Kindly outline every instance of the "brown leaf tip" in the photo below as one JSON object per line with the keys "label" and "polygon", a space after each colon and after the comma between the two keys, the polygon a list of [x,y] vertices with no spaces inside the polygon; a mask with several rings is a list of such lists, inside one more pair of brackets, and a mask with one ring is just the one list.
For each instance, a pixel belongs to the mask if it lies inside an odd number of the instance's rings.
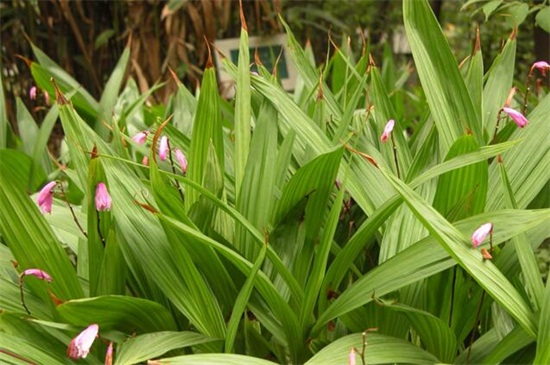
{"label": "brown leaf tip", "polygon": [[56,98],[57,102],[59,105],[63,105],[68,104],[68,101],[64,96],[57,84],[54,78],[52,77],[50,80],[53,84],[56,94]]}
{"label": "brown leaf tip", "polygon": [[481,50],[480,32],[480,30],[478,26],[476,29],[476,36],[473,53],[475,54]]}
{"label": "brown leaf tip", "polygon": [[244,13],[243,7],[242,0],[239,0],[239,12],[241,24],[241,26],[244,31],[248,32],[248,29]]}
{"label": "brown leaf tip", "polygon": [[206,34],[204,37],[206,44],[208,52],[208,58],[205,67],[206,69],[211,68],[215,67],[214,66],[212,59],[210,44],[206,36]]}

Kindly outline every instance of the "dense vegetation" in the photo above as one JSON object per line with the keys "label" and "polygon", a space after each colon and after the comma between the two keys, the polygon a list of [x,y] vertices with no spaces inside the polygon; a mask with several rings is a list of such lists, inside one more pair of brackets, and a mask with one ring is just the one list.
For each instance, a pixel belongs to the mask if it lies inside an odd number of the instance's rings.
{"label": "dense vegetation", "polygon": [[[235,99],[221,99],[214,67],[207,59],[200,87],[190,91],[173,72],[173,89],[165,103],[150,103],[150,95],[168,85],[159,82],[143,92],[132,78],[125,81],[132,45],[125,48],[98,100],[34,44],[28,64],[36,85],[29,96],[45,113],[38,124],[19,98],[15,106],[20,136],[11,133],[5,108],[0,119],[0,309],[0,361],[15,364],[115,363],[187,364],[220,363],[234,364],[471,363],[550,363],[550,287],[540,271],[536,251],[550,236],[549,182],[550,178],[550,95],[540,80],[550,67],[544,60],[535,61],[515,83],[517,35],[522,29],[514,29],[490,64],[485,63],[479,37],[466,60],[458,63],[427,1],[403,1],[403,22],[422,88],[408,89],[409,69],[396,67],[388,49],[379,68],[366,43],[360,50],[333,47],[326,62],[317,68],[311,48],[303,48],[282,18],[291,57],[300,75],[293,93],[284,92],[276,75],[260,64],[252,74],[245,16],[241,17],[239,64],[223,63],[236,82]],[[59,157],[48,155],[47,141],[58,119],[65,133]]]}

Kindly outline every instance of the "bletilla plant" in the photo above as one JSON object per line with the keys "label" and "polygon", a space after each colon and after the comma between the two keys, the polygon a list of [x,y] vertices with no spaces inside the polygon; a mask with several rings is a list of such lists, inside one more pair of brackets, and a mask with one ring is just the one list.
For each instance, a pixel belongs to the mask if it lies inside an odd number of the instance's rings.
{"label": "bletilla plant", "polygon": [[[35,364],[95,363],[115,364],[324,364],[409,363],[413,364],[550,363],[550,290],[538,270],[550,224],[548,185],[550,178],[550,95],[542,85],[528,93],[514,77],[518,34],[514,31],[491,64],[486,64],[478,41],[466,61],[457,63],[427,0],[402,1],[404,24],[420,85],[406,82],[410,67],[398,68],[387,51],[379,68],[366,43],[362,52],[333,47],[324,65],[314,65],[310,49],[301,47],[284,21],[288,44],[279,63],[294,62],[298,76],[294,92],[284,91],[277,78],[285,76],[256,62],[254,72],[244,12],[237,65],[223,58],[225,72],[235,80],[235,99],[222,100],[212,59],[207,62],[199,89],[190,91],[173,75],[176,90],[167,104],[149,105],[150,97],[164,82],[143,92],[134,80],[123,80],[132,52],[126,48],[99,101],[34,45],[35,62],[28,61],[38,90],[47,91],[57,102],[37,124],[21,102],[16,105],[20,138],[0,127],[0,247],[5,263],[0,271],[0,300],[1,362]],[[52,162],[46,150],[49,134],[59,119],[64,131],[62,154]],[[530,84],[538,85],[545,64],[537,62],[530,72]]]}

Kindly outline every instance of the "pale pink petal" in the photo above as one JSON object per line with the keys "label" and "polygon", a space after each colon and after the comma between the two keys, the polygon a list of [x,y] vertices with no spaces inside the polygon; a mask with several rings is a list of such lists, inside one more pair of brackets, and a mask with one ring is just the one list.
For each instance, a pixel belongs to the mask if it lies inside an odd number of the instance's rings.
{"label": "pale pink petal", "polygon": [[37,90],[36,86],[32,86],[29,90],[29,97],[31,100],[35,100],[37,95]]}
{"label": "pale pink petal", "polygon": [[484,241],[486,237],[492,233],[493,228],[493,224],[491,223],[487,223],[482,225],[472,234],[471,240],[473,247],[477,247]]}
{"label": "pale pink petal", "polygon": [[518,111],[508,107],[503,107],[502,110],[516,123],[518,127],[522,128],[526,126],[529,123],[525,116]]}
{"label": "pale pink petal", "polygon": [[393,119],[390,119],[387,123],[381,136],[381,138],[380,138],[382,142],[386,142],[394,128],[395,122]]}
{"label": "pale pink petal", "polygon": [[185,174],[187,170],[187,165],[188,163],[186,157],[183,152],[179,149],[176,148],[175,151],[176,160],[177,160],[180,166],[183,173]]}
{"label": "pale pink petal", "polygon": [[95,200],[96,209],[99,211],[109,211],[111,208],[112,201],[110,196],[104,183],[100,182],[96,187]]}
{"label": "pale pink petal", "polygon": [[71,341],[67,350],[67,356],[73,359],[86,358],[94,341],[98,334],[99,328],[98,324],[92,324],[83,331]]}
{"label": "pale pink petal", "polygon": [[169,151],[168,144],[168,139],[166,136],[162,136],[160,141],[159,152],[159,156],[162,161],[165,161],[167,157]]}
{"label": "pale pink petal", "polygon": [[23,271],[22,276],[33,276],[37,277],[37,278],[48,282],[52,282],[52,279],[50,275],[44,271],[39,269],[34,268],[32,269],[27,269]]}
{"label": "pale pink petal", "polygon": [[538,69],[544,77],[545,75],[546,77],[546,71],[549,70],[550,70],[550,64],[545,61],[538,61],[534,63],[531,68],[531,72],[534,69]]}
{"label": "pale pink petal", "polygon": [[113,361],[113,342],[110,342],[110,343],[107,350],[105,360],[105,365],[112,365]]}
{"label": "pale pink petal", "polygon": [[43,213],[51,213],[53,200],[53,189],[57,183],[56,181],[51,181],[42,188],[39,193],[37,197],[37,202]]}
{"label": "pale pink petal", "polygon": [[133,136],[132,139],[135,143],[140,144],[142,144],[146,142],[149,131],[142,131]]}

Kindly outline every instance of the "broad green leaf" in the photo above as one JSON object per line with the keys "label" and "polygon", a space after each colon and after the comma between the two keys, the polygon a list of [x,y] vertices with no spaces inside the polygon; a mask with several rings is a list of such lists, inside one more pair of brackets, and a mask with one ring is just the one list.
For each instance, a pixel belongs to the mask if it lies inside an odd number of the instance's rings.
{"label": "broad green leaf", "polygon": [[516,32],[514,31],[504,46],[501,52],[499,53],[485,76],[486,80],[483,90],[483,126],[490,141],[493,137],[497,121],[497,117],[500,110],[504,105],[508,95],[512,86],[514,73],[516,53]]}
{"label": "broad green leaf", "polygon": [[[490,351],[488,355],[484,357],[481,363],[500,363],[506,360],[511,355],[532,343],[534,339],[527,334],[521,327],[517,327],[503,338],[499,340],[497,345]],[[538,364],[539,362],[534,362],[534,364]],[[541,362],[539,364],[543,364],[546,362]]]}
{"label": "broad green leaf", "polygon": [[176,365],[200,365],[215,364],[238,365],[246,364],[249,365],[274,365],[275,363],[270,361],[249,356],[232,354],[195,354],[193,355],[188,355],[155,360],[155,364],[161,365],[165,364]]}
{"label": "broad green leaf", "polygon": [[267,241],[264,249],[261,250],[240,292],[235,302],[228,325],[228,332],[225,341],[225,352],[229,353],[234,352],[234,343],[242,316],[245,311],[248,302],[252,291],[255,278],[264,261],[267,250]]}
{"label": "broad green leaf", "polygon": [[442,151],[445,154],[459,136],[470,130],[479,144],[483,144],[481,121],[476,113],[469,94],[459,71],[457,63],[452,53],[428,2],[424,0],[403,2],[403,14],[406,31],[420,79],[424,88],[425,93],[440,136]]}
{"label": "broad green leaf", "polygon": [[127,46],[121,56],[111,74],[105,86],[99,102],[99,111],[95,125],[95,129],[99,135],[104,138],[108,136],[109,130],[105,125],[112,126],[113,114],[114,110],[125,73],[126,68],[130,57],[130,47]]}
{"label": "broad green leaf", "polygon": [[548,33],[550,33],[550,6],[547,5],[538,12],[537,13],[535,18],[536,20],[536,25],[541,28]]}
{"label": "broad green leaf", "polygon": [[48,302],[51,301],[45,289],[50,285],[54,294],[63,299],[68,299],[82,297],[83,293],[75,272],[64,250],[39,210],[36,203],[31,200],[20,183],[15,178],[11,171],[6,170],[10,165],[1,161],[0,166],[0,199],[9,209],[0,209],[0,233],[22,269],[33,268],[38,268],[48,272],[54,281],[49,285],[45,282],[33,283],[29,285],[33,291],[37,290],[41,297]]}
{"label": "broad green leaf", "polygon": [[149,333],[132,337],[116,348],[114,365],[134,364],[158,357],[172,350],[196,345],[217,340],[197,333],[186,331],[181,332],[165,331],[160,332]]}
{"label": "broad green leaf", "polygon": [[[206,172],[207,162],[210,146],[213,145],[217,159],[222,171],[224,171],[224,159],[223,136],[219,106],[219,98],[216,79],[216,73],[214,67],[207,67],[203,74],[202,86],[195,116],[189,156],[188,178],[202,185],[204,176]],[[185,201],[187,210],[198,200],[199,194],[195,189],[191,188],[186,191],[186,197]]]}
{"label": "broad green leaf", "polygon": [[417,217],[445,249],[451,257],[455,259],[492,297],[510,313],[531,337],[536,335],[536,327],[533,315],[529,307],[515,288],[490,261],[484,261],[478,251],[466,248],[469,244],[464,235],[454,227],[410,188],[394,177],[385,173],[388,179],[400,194]]}
{"label": "broad green leaf", "polygon": [[[445,217],[451,221],[459,220],[483,212],[485,206],[487,194],[488,166],[487,162],[482,161],[446,173],[440,176],[437,183],[437,190],[433,202],[433,207]],[[447,161],[455,157],[477,150],[479,148],[472,135],[467,135],[459,138],[451,147],[446,157]]]}
{"label": "broad green leaf", "polygon": [[136,331],[144,333],[166,330],[175,330],[176,326],[169,310],[157,303],[144,299],[125,296],[103,296],[101,297],[89,298],[67,301],[57,306],[57,311],[64,320],[78,326],[87,326],[92,323],[97,323],[101,329],[115,329],[130,334]]}
{"label": "broad green leaf", "polygon": [[235,109],[235,125],[234,129],[235,137],[235,154],[234,158],[235,170],[235,189],[237,193],[237,201],[241,193],[241,185],[245,174],[250,145],[251,136],[250,132],[251,124],[251,105],[250,76],[250,62],[248,38],[248,33],[244,17],[243,9],[241,9],[241,31],[239,44],[238,71],[236,86]]}
{"label": "broad green leaf", "polygon": [[[29,180],[29,187],[33,187],[37,183],[41,183],[41,173],[43,169],[47,173],[52,172],[52,164],[44,151],[47,151],[48,141],[58,119],[59,113],[59,108],[57,104],[54,104],[50,109],[41,124],[40,128],[34,147],[32,154],[33,159],[33,163]],[[42,160],[42,164],[37,163]]]}
{"label": "broad green leaf", "polygon": [[550,362],[550,292],[550,285],[547,281],[545,290],[541,309],[540,314],[538,326],[537,347],[536,357],[534,363],[539,364],[544,364]]}
{"label": "broad green leaf", "polygon": [[[457,263],[447,251],[439,244],[435,237],[429,236],[413,245],[367,273],[344,291],[340,295],[319,317],[312,331],[313,335],[330,320],[343,315],[372,301],[374,292],[380,297],[449,268]],[[485,213],[457,222],[451,231],[455,232],[458,230],[465,237],[479,227],[480,222],[492,221],[500,227],[493,235],[493,245],[497,246],[521,233],[533,228],[550,224],[549,210],[528,211],[507,210]],[[340,282],[333,279],[330,270],[327,275],[321,292],[326,292],[327,288],[337,289],[333,282]],[[512,289],[511,293],[521,304],[516,307],[527,310],[526,305],[520,298],[516,290]],[[532,312],[523,314],[531,319]],[[472,244],[464,242],[465,247]],[[354,255],[349,261],[355,260]],[[336,258],[343,257],[339,254]],[[332,263],[331,269],[336,264]],[[503,277],[499,272],[498,277]],[[478,261],[482,262],[481,256]]]}
{"label": "broad green leaf", "polygon": [[422,364],[432,364],[439,363],[438,359],[430,353],[404,340],[374,333],[367,333],[365,339],[360,333],[348,335],[337,340],[325,347],[309,360],[304,365],[327,364],[346,364],[351,350],[356,348],[356,362],[360,364],[361,360],[360,352],[364,347],[365,355],[365,364],[399,363]]}
{"label": "broad green leaf", "polygon": [[[538,194],[550,179],[550,138],[546,138],[550,133],[550,125],[547,121],[550,110],[550,95],[546,95],[532,112],[527,116],[529,123],[524,129],[517,128],[510,137],[510,141],[518,141],[519,143],[501,155],[506,167],[514,197],[520,209],[525,208]],[[489,171],[489,192],[486,209],[489,211],[498,209],[504,206],[504,196],[497,159],[492,162]]]}

